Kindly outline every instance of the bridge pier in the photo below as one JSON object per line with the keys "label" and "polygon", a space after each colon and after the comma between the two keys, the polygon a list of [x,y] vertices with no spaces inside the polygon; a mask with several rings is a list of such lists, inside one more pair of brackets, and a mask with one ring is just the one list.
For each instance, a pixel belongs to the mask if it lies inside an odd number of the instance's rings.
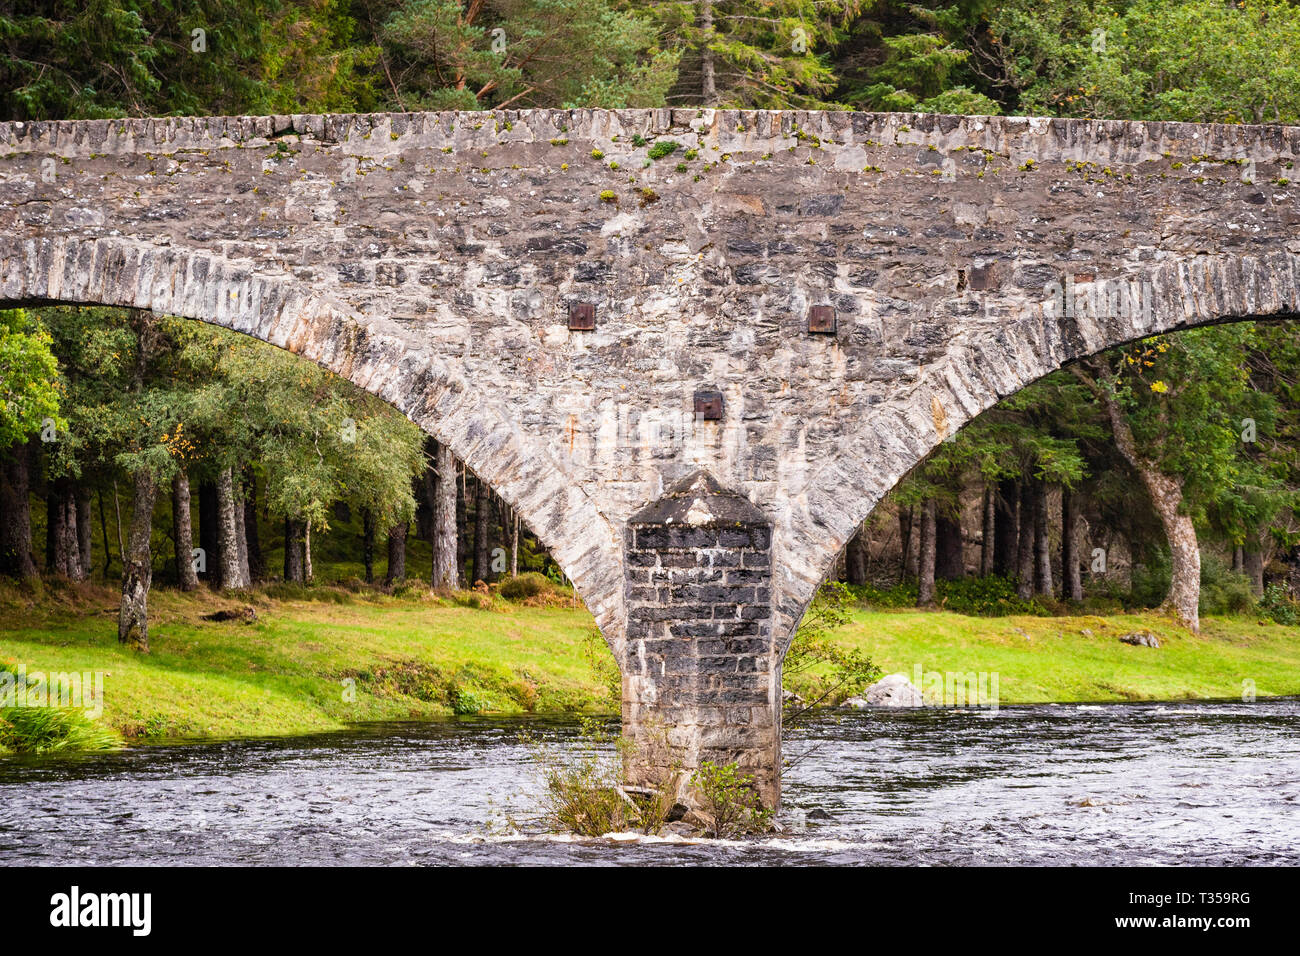
{"label": "bridge pier", "polygon": [[703,762],[736,763],[752,780],[765,806],[779,804],[781,707],[780,655],[773,634],[771,606],[771,524],[744,495],[724,489],[708,474],[698,470],[629,518],[625,538],[627,631],[622,672],[624,734],[633,742],[625,767],[630,784],[675,786],[681,799],[691,803],[691,776]]}

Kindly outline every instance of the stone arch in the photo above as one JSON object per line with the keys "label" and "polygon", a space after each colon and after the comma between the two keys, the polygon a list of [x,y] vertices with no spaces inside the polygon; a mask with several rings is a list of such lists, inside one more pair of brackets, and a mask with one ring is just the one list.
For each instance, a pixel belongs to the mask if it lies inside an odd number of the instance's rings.
{"label": "stone arch", "polygon": [[881,499],[948,437],[983,412],[1046,375],[1076,361],[1126,343],[1167,332],[1255,319],[1300,317],[1300,255],[1281,250],[1263,255],[1199,254],[1173,257],[1129,275],[1074,285],[1072,308],[1064,308],[1064,289],[1038,301],[1021,301],[1006,311],[1013,317],[994,333],[977,332],[954,337],[943,360],[931,365],[901,397],[874,409],[871,418],[844,443],[844,452],[810,476],[800,496],[807,506],[794,512],[774,536],[774,565],[784,571],[776,583],[781,592],[773,613],[786,641],[855,529],[869,516]]}
{"label": "stone arch", "polygon": [[306,288],[289,274],[265,274],[249,264],[204,252],[120,238],[79,239],[69,238],[29,239],[0,238],[0,302],[14,306],[43,303],[89,304],[135,308],[207,322],[245,334],[309,359],[389,403],[452,451],[512,506],[539,536],[574,583],[617,655],[621,649],[623,592],[621,530],[613,527],[582,489],[568,482],[542,445],[487,400],[455,367],[427,351],[414,349],[386,329],[386,320],[359,317],[348,306]]}

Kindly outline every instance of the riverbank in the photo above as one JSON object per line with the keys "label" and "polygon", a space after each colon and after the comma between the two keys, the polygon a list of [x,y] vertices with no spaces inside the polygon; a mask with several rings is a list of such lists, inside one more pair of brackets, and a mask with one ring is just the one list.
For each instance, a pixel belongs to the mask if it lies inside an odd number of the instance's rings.
{"label": "riverbank", "polygon": [[[103,723],[129,740],[191,739],[299,734],[340,729],[355,721],[422,719],[457,714],[614,712],[613,663],[586,612],[558,593],[519,603],[471,592],[440,599],[415,588],[404,597],[339,587],[291,588],[272,586],[235,599],[202,591],[189,595],[161,588],[151,596],[151,654],[139,656],[116,643],[116,590],[96,585],[56,585],[37,600],[11,587],[0,591],[0,665],[47,673],[100,672],[104,675]],[[924,671],[997,672],[1000,704],[1240,697],[1248,679],[1259,696],[1300,694],[1300,629],[1237,618],[1207,618],[1201,635],[1192,635],[1153,613],[1094,617],[969,617],[947,612],[856,610],[833,639],[867,653],[886,673]],[[1161,639],[1159,650],[1122,644],[1120,634],[1149,629]],[[204,615],[249,607],[257,619],[207,620]]]}
{"label": "riverbank", "polygon": [[[116,643],[116,591],[96,585],[57,585],[39,601],[22,600],[14,589],[0,592],[0,664],[49,673],[104,672],[103,722],[130,740],[283,735],[335,730],[357,721],[419,719],[471,713],[566,713],[607,710],[607,688],[587,660],[592,647],[608,658],[608,651],[592,638],[591,616],[559,597],[546,606],[526,606],[470,592],[442,599],[422,592],[401,598],[334,587],[291,589],[274,586],[231,599],[202,590],[189,595],[161,588],[150,596],[150,654],[140,656]],[[232,621],[211,621],[204,617],[222,611],[240,612]],[[241,611],[250,606],[257,618],[250,623]]]}
{"label": "riverbank", "polygon": [[[834,632],[836,641],[865,653],[886,673],[904,673],[912,677],[918,664],[925,672],[996,673],[1001,704],[1199,699],[1240,699],[1248,689],[1260,697],[1300,695],[1300,628],[1284,626],[1255,617],[1204,617],[1198,635],[1153,612],[1109,615],[972,617],[949,612],[909,610],[854,611],[850,623]],[[1149,630],[1161,643],[1158,649],[1121,643],[1120,636]]]}

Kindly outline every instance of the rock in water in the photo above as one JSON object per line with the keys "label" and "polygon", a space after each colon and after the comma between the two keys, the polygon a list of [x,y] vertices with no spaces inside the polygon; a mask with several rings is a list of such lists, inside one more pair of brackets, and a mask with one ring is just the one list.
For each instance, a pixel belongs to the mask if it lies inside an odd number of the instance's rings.
{"label": "rock in water", "polygon": [[869,687],[866,693],[866,704],[875,707],[919,707],[924,705],[922,694],[910,681],[906,675],[900,673],[888,675]]}
{"label": "rock in water", "polygon": [[1151,631],[1138,631],[1123,635],[1118,639],[1124,643],[1136,646],[1142,646],[1154,648],[1159,648],[1160,644],[1156,636]]}

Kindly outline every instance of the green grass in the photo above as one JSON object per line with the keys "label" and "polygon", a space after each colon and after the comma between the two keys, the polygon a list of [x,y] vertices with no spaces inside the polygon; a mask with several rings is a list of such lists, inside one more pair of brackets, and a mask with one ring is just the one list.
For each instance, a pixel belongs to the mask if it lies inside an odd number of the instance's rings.
{"label": "green grass", "polygon": [[[135,654],[116,643],[116,592],[105,587],[61,585],[47,590],[40,602],[0,588],[0,663],[48,672],[105,671],[103,723],[128,738],[193,738],[293,734],[341,728],[354,721],[425,718],[465,712],[568,712],[608,708],[604,687],[591,671],[583,648],[592,627],[589,614],[566,606],[527,607],[496,600],[488,611],[429,596],[394,598],[373,591],[354,594],[330,588],[306,589],[307,597],[271,598],[260,592],[232,599],[202,591],[193,596],[158,588],[151,597],[150,654]],[[255,606],[257,623],[203,621],[201,616],[218,608]]]}
{"label": "green grass", "polygon": [[114,731],[81,710],[67,707],[0,707],[0,755],[16,753],[43,755],[87,751],[117,750],[122,744],[121,737]]}
{"label": "green grass", "polygon": [[[551,606],[528,606],[472,594],[437,599],[420,590],[406,598],[334,587],[274,588],[237,597],[156,589],[151,598],[151,654],[139,656],[116,643],[117,592],[99,585],[60,584],[35,594],[0,585],[0,666],[45,672],[104,671],[103,726],[129,739],[215,738],[294,734],[342,728],[355,721],[430,718],[458,713],[613,712],[605,679],[590,662],[592,622],[588,612],[552,595]],[[911,673],[918,662],[928,671],[997,672],[1001,703],[1241,697],[1244,679],[1253,680],[1258,696],[1300,694],[1300,629],[1242,619],[1208,618],[1201,636],[1192,635],[1154,614],[1075,617],[969,617],[948,612],[857,610],[834,638],[863,650],[887,672]],[[252,604],[257,623],[203,621],[206,612]],[[1121,645],[1118,635],[1136,629],[1152,629],[1163,643],[1159,650]]]}
{"label": "green grass", "polygon": [[[1203,618],[1201,635],[1195,635],[1155,613],[1068,617],[1021,616],[984,618],[942,612],[857,610],[850,624],[834,633],[837,641],[862,649],[887,673],[903,672],[911,678],[918,663],[927,671],[998,673],[1000,703],[1241,698],[1244,680],[1253,680],[1257,696],[1300,694],[1300,630],[1247,618]],[[1118,636],[1138,629],[1155,632],[1162,646],[1156,649],[1121,644]]]}

